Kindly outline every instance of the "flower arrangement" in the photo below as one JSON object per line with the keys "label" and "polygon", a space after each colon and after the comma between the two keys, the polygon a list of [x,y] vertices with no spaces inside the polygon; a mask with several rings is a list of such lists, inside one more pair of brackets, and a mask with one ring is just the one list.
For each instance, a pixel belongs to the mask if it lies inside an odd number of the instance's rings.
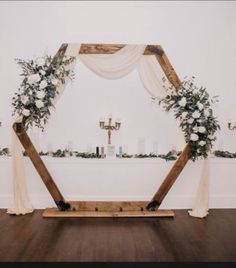
{"label": "flower arrangement", "polygon": [[21,84],[14,96],[12,100],[12,104],[14,108],[13,115],[17,114],[20,118],[26,129],[30,126],[35,125],[43,130],[44,130],[44,126],[47,122],[50,116],[50,108],[54,107],[53,102],[54,99],[59,92],[57,90],[60,84],[64,84],[66,78],[73,80],[74,76],[74,72],[68,68],[68,65],[72,63],[75,58],[66,56],[62,58],[56,58],[46,55],[46,56],[38,58],[34,60],[26,60],[16,59],[17,63],[21,66],[22,70],[21,76],[23,77]]}
{"label": "flower arrangement", "polygon": [[189,145],[190,149],[190,153],[189,157],[194,161],[199,158],[207,158],[208,153],[212,147],[213,143],[216,139],[216,132],[220,127],[218,122],[213,115],[212,104],[218,101],[216,95],[210,100],[209,95],[204,87],[197,87],[194,82],[195,76],[189,79],[185,78],[177,91],[172,85],[167,89],[168,95],[164,98],[159,101],[159,104],[163,105],[164,109],[168,112],[168,111],[173,110],[175,114],[175,118],[180,119],[180,126],[184,134],[185,140]]}

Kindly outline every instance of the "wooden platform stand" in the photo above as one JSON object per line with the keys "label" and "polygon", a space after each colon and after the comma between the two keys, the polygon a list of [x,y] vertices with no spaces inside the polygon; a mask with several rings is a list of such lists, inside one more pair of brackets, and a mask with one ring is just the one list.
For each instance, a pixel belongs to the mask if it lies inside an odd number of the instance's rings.
{"label": "wooden platform stand", "polygon": [[[168,192],[189,160],[189,147],[187,144],[183,151],[171,169],[161,185],[153,197],[151,201],[122,201],[118,202],[102,201],[66,201],[57,186],[27,134],[24,127],[24,123],[14,123],[13,128],[25,150],[30,159],[45,185],[57,205],[57,208],[49,208],[44,210],[43,217],[173,217],[175,213],[171,210],[160,210],[158,209]],[[169,61],[161,46],[157,45],[148,45],[143,55],[155,55],[157,59],[168,79],[174,86],[177,90],[180,85],[180,81]],[[111,54],[116,52],[126,45],[93,44],[82,44],[79,53],[82,54]],[[62,44],[54,58],[62,58],[65,54],[68,44]]]}

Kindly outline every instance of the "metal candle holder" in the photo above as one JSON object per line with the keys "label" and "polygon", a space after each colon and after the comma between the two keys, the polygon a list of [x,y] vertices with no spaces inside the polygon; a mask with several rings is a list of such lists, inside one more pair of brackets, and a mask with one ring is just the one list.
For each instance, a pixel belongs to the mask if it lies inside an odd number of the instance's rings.
{"label": "metal candle holder", "polygon": [[105,119],[104,118],[100,119],[99,124],[101,129],[104,129],[108,131],[108,144],[111,144],[111,132],[114,130],[119,130],[121,125],[121,124],[120,120],[117,119],[114,126],[113,124],[112,126],[112,117],[113,116],[109,115],[108,122],[107,126],[105,123]]}

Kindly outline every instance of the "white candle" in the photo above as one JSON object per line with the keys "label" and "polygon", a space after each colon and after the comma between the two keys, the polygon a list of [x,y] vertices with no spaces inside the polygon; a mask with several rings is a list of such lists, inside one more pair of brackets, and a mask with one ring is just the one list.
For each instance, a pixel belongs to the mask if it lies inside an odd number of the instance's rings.
{"label": "white candle", "polygon": [[123,147],[123,152],[124,154],[128,154],[128,144],[124,144]]}
{"label": "white candle", "polygon": [[112,113],[109,113],[109,119],[112,118]]}
{"label": "white candle", "polygon": [[87,153],[92,153],[92,144],[87,144]]}
{"label": "white candle", "polygon": [[158,153],[158,142],[154,141],[156,142],[153,142],[153,153],[157,155]]}
{"label": "white candle", "polygon": [[223,151],[224,151],[224,143],[222,139],[220,139],[218,143],[218,150]]}
{"label": "white candle", "polygon": [[145,139],[143,138],[139,138],[138,141],[138,154],[145,154]]}

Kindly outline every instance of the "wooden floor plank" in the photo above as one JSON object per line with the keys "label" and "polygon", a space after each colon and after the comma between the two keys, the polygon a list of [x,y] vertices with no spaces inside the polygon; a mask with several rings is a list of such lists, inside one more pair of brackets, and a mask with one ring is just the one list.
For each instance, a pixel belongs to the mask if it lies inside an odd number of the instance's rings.
{"label": "wooden floor plank", "polygon": [[208,261],[217,262],[236,262],[236,234],[235,230],[236,222],[236,209],[211,209],[208,216],[202,219],[190,217],[187,210],[174,210],[175,217],[151,218],[132,218],[128,217],[121,218],[117,217],[113,218],[45,218],[42,217],[43,210],[35,210],[32,214],[28,214],[23,216],[15,216],[6,214],[6,210],[0,210],[0,262],[21,262],[25,261],[30,262],[58,262],[62,261],[119,262],[187,262],[185,261],[204,262]]}

